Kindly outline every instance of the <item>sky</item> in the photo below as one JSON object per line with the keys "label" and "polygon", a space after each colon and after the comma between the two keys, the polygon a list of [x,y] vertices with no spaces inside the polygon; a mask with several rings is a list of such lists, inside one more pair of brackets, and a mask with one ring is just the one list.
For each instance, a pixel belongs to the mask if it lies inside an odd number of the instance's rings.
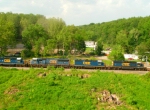
{"label": "sky", "polygon": [[61,18],[64,20],[67,25],[72,25],[74,24],[75,26],[84,25],[92,23],[97,23],[108,22],[114,20],[125,18],[136,17],[142,17],[149,16],[150,14],[150,0],[0,0],[0,12],[9,12],[16,13],[31,14],[29,13],[43,15],[47,18],[53,18],[51,17]]}

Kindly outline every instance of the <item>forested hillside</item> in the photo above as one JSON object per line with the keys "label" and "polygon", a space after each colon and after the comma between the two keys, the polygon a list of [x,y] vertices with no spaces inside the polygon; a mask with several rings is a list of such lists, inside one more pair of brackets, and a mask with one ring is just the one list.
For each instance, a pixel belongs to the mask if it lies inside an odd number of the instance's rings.
{"label": "forested hillside", "polygon": [[[7,13],[2,13],[1,11],[0,16],[0,54],[1,56],[6,54],[7,47],[16,45],[17,42],[20,41],[25,45],[26,49],[22,52],[22,56],[38,56],[42,55],[43,56],[50,55],[54,54],[54,49],[60,50],[58,52],[64,55],[71,54],[72,50],[76,50],[76,53],[81,53],[85,51],[85,45],[84,41],[87,40],[91,40],[98,41],[100,47],[103,46],[105,50],[105,48],[110,48],[115,49],[121,48],[123,53],[133,53],[137,51],[139,55],[145,55],[149,56],[150,48],[150,16],[144,17],[134,17],[126,19],[120,19],[112,21],[94,24],[95,23],[91,23],[88,25],[77,26],[71,25],[66,25],[65,21],[64,21],[60,18],[46,18],[46,17],[42,15],[26,14],[17,14],[9,12]],[[27,53],[29,54],[24,54]]]}
{"label": "forested hillside", "polygon": [[69,54],[74,49],[79,53],[85,51],[85,46],[84,39],[82,34],[84,34],[83,32],[73,25],[67,26],[64,21],[60,18],[46,18],[46,17],[42,15],[24,14],[14,14],[10,12],[8,13],[0,13],[0,56],[2,56],[6,54],[7,47],[9,46],[14,47],[18,41],[20,41],[24,44],[26,49],[22,52],[22,56],[28,57],[31,56],[44,56],[54,54],[54,49],[60,49],[64,50],[62,54]]}
{"label": "forested hillside", "polygon": [[79,26],[80,28],[81,29],[86,30],[87,38],[89,40],[93,40],[97,41],[100,40],[101,42],[106,48],[111,47],[115,47],[116,45],[120,45],[123,49],[125,54],[126,53],[133,53],[136,49],[138,52],[138,54],[144,55],[149,52],[150,52],[150,16],[146,16],[148,17],[134,17],[126,19],[120,19],[108,22],[98,23],[96,24],[92,23],[88,25]]}

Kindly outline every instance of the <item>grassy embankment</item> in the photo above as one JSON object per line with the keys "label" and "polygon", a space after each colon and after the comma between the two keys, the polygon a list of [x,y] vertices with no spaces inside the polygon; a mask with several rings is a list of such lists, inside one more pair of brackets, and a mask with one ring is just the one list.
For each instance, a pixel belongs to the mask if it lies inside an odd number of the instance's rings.
{"label": "grassy embankment", "polygon": [[[125,110],[130,109],[138,109],[142,110],[146,109],[149,110],[150,106],[149,101],[150,103],[150,74],[143,75],[127,74],[122,74],[108,73],[99,71],[95,72],[90,72],[77,70],[65,71],[62,69],[46,68],[48,69],[32,69],[26,70],[8,69],[0,68],[0,109],[5,110],[44,110],[63,110],[61,109],[70,110],[83,110],[112,109],[116,109],[120,110],[121,109]],[[117,105],[109,102],[104,102],[98,101],[98,97],[101,98],[101,92],[105,90],[108,91],[112,94],[114,94],[120,99],[121,104]]]}

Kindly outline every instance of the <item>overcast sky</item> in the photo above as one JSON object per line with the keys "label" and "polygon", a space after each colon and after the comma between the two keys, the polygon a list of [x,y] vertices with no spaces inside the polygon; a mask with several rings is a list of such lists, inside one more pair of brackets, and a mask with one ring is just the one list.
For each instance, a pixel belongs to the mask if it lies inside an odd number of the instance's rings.
{"label": "overcast sky", "polygon": [[46,16],[47,18],[54,17],[58,17],[63,19],[66,23],[68,25],[74,24],[75,25],[81,25],[93,23],[100,23],[115,20],[122,18],[136,17],[143,16],[141,17],[149,16],[150,14],[150,0],[0,0],[0,12],[5,12],[20,13],[29,14],[31,13],[36,14],[40,14]]}

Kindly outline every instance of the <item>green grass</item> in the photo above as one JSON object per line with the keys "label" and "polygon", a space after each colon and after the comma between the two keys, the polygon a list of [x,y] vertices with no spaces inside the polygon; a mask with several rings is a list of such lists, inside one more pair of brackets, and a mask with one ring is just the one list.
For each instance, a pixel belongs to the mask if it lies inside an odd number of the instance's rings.
{"label": "green grass", "polygon": [[88,53],[93,52],[93,48],[91,47],[86,47],[85,53]]}
{"label": "green grass", "polygon": [[106,66],[112,66],[112,60],[108,60],[110,59],[106,60],[103,60],[103,62],[104,62]]}
{"label": "green grass", "polygon": [[[150,108],[149,101],[150,103],[150,73],[142,76],[133,74],[119,74],[103,72],[99,71],[90,73],[86,71],[82,71],[74,69],[70,71],[64,71],[61,67],[60,69],[50,68],[45,69],[41,68],[42,69],[36,69],[32,68],[28,70],[18,70],[14,68],[10,69],[0,68],[0,109],[3,110],[61,110],[94,110],[101,109],[99,110],[107,109],[111,104],[98,102],[97,98],[97,94],[104,90],[108,90],[112,93],[117,95],[123,103],[119,106],[113,105],[117,110],[139,109],[141,110],[145,109],[149,110]],[[88,75],[88,78],[80,78],[84,75]],[[96,91],[92,92],[91,91],[94,87]],[[46,76],[42,75],[46,73]]]}

